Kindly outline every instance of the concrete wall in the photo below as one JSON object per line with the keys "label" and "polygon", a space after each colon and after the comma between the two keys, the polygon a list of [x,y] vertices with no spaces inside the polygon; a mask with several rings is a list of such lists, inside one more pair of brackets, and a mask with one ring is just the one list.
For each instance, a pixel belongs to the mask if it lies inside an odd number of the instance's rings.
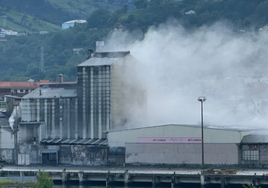
{"label": "concrete wall", "polygon": [[8,163],[14,163],[14,149],[9,149],[5,148],[7,149],[0,149],[0,155],[1,159],[7,162]]}
{"label": "concrete wall", "polygon": [[0,134],[1,134],[0,139],[1,139],[0,142],[0,148],[7,149],[13,149],[14,147],[14,135],[7,131],[3,129],[1,129]]}
{"label": "concrete wall", "polygon": [[[22,122],[29,128],[23,133],[19,131],[19,132],[21,138],[28,132],[30,135],[32,123],[39,122],[45,122],[40,133],[39,141],[45,138],[73,138],[77,137],[77,126],[76,128],[77,122],[77,97],[70,97],[60,98],[54,97],[56,98],[50,98],[30,99],[26,98],[22,100],[21,104],[22,118]],[[26,125],[28,121],[30,124]]]}
{"label": "concrete wall", "polygon": [[71,165],[69,164],[76,165],[102,165],[107,164],[107,160],[108,148],[106,147],[94,147],[78,145],[74,145],[70,146],[66,145],[67,146],[60,146],[59,151],[59,163],[65,165]]}
{"label": "concrete wall", "polygon": [[[126,143],[126,155],[125,162],[131,164],[201,164],[202,160],[201,144],[148,144]],[[235,144],[204,144],[204,160],[205,164],[238,164],[239,152],[239,147]]]}
{"label": "concrete wall", "polygon": [[[98,147],[82,146],[76,145],[78,146],[73,146],[71,147],[72,163],[70,164],[77,165],[102,165],[107,164],[107,160],[108,148],[106,147]],[[59,161],[62,163],[69,164],[61,160]]]}
{"label": "concrete wall", "polygon": [[25,144],[18,144],[18,164],[21,165],[37,164],[41,164],[42,163],[42,159],[41,152],[42,146],[35,144],[23,143]]}
{"label": "concrete wall", "polygon": [[25,144],[25,143],[30,144],[34,144],[34,142],[38,142],[43,138],[40,138],[40,125],[38,124],[20,124],[18,134],[17,132],[18,138],[18,143]]}
{"label": "concrete wall", "polygon": [[[63,145],[59,146],[55,145],[47,145],[45,146],[37,144],[28,144],[24,143],[26,144],[19,144],[18,147],[18,163],[19,165],[23,165],[42,164],[42,150],[45,150],[58,151],[58,164],[69,165],[102,165],[107,164],[108,156],[108,148],[106,147],[93,147],[86,145]],[[4,152],[7,153],[7,151],[1,151],[2,155]]]}
{"label": "concrete wall", "polygon": [[[201,137],[201,130],[200,126],[180,125],[164,125],[162,126],[153,126],[141,128],[121,130],[117,131],[112,131],[108,133],[109,147],[125,147],[125,143],[135,143],[138,137]],[[214,129],[204,127],[204,143],[240,143],[244,135],[249,133],[236,130]]]}

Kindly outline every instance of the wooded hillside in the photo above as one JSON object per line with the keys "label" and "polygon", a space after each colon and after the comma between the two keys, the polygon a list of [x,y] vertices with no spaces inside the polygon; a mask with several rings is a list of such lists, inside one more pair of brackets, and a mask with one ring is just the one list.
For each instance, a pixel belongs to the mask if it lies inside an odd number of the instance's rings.
{"label": "wooded hillside", "polygon": [[[57,25],[62,22],[74,18],[73,15],[84,15],[88,14],[85,8],[70,8],[83,4],[81,7],[85,6],[86,2],[95,7],[91,9],[91,14],[86,18],[88,23],[84,25],[78,25],[73,28],[63,31],[58,28],[47,34],[43,35],[33,33],[26,36],[14,37],[6,37],[7,41],[0,41],[0,80],[13,80],[44,79],[55,80],[60,73],[64,74],[65,80],[76,81],[76,65],[84,61],[87,56],[87,49],[94,49],[96,40],[106,40],[107,35],[116,28],[132,32],[137,31],[144,34],[152,26],[157,26],[171,18],[178,20],[187,29],[196,29],[205,25],[210,25],[218,21],[228,22],[232,27],[238,33],[242,30],[246,32],[250,30],[256,32],[268,24],[268,0],[224,0],[220,1],[210,0],[186,0],[182,1],[162,0],[135,0],[135,10],[126,3],[129,1],[119,0],[91,0],[67,1],[68,3],[61,7],[55,2],[61,2],[63,1],[41,0],[24,0],[25,4],[14,3],[15,0],[2,0],[0,3],[0,13],[5,9],[5,14],[9,11],[14,11],[31,15],[20,19],[18,25],[30,25],[33,21],[27,22],[30,18],[34,20],[41,20],[48,24]],[[43,57],[45,64],[45,72],[39,72],[39,67],[41,59],[41,49],[43,49]],[[84,49],[78,54],[73,54],[73,48],[80,48]],[[115,12],[113,9],[120,6]],[[138,41],[143,38],[139,36]]]}

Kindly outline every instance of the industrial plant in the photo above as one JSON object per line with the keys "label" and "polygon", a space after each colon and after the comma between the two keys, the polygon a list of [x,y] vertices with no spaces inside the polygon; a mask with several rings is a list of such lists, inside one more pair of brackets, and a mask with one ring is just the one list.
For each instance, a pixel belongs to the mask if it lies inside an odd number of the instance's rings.
{"label": "industrial plant", "polygon": [[[167,164],[177,165],[194,164],[200,165],[203,161],[206,165],[241,165],[266,166],[268,162],[268,134],[258,132],[252,129],[235,128],[211,125],[202,125],[202,136],[200,125],[173,124],[157,125],[139,125],[140,119],[146,122],[146,112],[147,100],[146,89],[142,84],[132,83],[136,79],[135,70],[137,61],[127,50],[117,52],[100,52],[90,53],[89,58],[77,66],[77,82],[73,83],[64,82],[63,75],[59,75],[59,80],[55,83],[40,83],[37,88],[23,96],[6,95],[6,110],[1,112],[0,124],[1,126],[0,157],[8,163],[20,165],[89,165],[113,165],[136,164],[152,165]],[[128,126],[130,122],[136,122],[136,129]],[[135,108],[135,119],[131,114]]]}

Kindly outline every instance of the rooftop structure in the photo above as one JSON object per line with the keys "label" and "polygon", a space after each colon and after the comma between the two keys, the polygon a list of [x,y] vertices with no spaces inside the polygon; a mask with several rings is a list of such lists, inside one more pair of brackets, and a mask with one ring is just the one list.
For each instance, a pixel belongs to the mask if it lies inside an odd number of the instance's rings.
{"label": "rooftop structure", "polygon": [[77,24],[83,24],[87,22],[86,20],[72,20],[62,23],[62,30],[65,30],[71,28],[69,27],[74,27],[76,23]]}
{"label": "rooftop structure", "polygon": [[0,96],[3,101],[5,95],[10,95],[19,96],[21,97],[27,94],[33,90],[39,87],[40,84],[49,83],[51,83],[47,80],[40,80],[39,82],[31,81],[24,82],[20,82],[4,81],[0,82]]}

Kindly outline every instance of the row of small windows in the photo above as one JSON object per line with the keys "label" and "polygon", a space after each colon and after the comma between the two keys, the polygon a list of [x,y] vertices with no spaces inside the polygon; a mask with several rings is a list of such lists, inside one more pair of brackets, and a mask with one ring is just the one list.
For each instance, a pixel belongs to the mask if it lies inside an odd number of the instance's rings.
{"label": "row of small windows", "polygon": [[12,89],[11,92],[12,94],[23,93],[28,93],[32,91],[31,89]]}
{"label": "row of small windows", "polygon": [[242,151],[242,160],[251,161],[255,161],[259,160],[259,151],[257,150],[246,150]]}

